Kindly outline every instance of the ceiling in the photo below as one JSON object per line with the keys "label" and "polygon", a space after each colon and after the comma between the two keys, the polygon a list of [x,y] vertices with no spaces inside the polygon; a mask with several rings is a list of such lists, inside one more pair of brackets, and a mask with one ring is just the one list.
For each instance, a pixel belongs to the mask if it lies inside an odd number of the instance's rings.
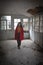
{"label": "ceiling", "polygon": [[27,12],[33,15],[43,13],[43,6],[37,6],[37,7],[30,9],[27,10]]}
{"label": "ceiling", "polygon": [[17,14],[24,15],[29,17],[32,16],[31,14],[26,11],[29,9],[31,9],[36,7],[40,5],[43,6],[43,0],[0,0],[0,14]]}

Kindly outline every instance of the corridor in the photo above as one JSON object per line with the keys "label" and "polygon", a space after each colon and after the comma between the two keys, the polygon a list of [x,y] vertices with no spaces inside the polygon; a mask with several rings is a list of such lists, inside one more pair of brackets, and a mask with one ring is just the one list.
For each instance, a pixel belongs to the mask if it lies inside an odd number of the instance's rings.
{"label": "corridor", "polygon": [[0,50],[0,63],[1,61],[0,65],[43,65],[43,52],[40,51],[40,47],[39,47],[31,40],[23,40],[21,43],[21,48],[19,50],[17,47],[17,41],[15,40],[4,40],[6,41],[1,41],[0,47],[1,45]]}
{"label": "corridor", "polygon": [[[43,65],[43,0],[0,0],[0,65]],[[17,44],[16,38],[20,38],[18,39],[22,40],[20,49],[18,49]],[[18,28],[18,23],[21,23],[23,25],[21,26],[20,27],[20,28]],[[15,34],[18,32],[15,32],[17,28],[17,31],[19,29],[19,33],[18,35]],[[22,26],[23,29],[24,30],[21,29]],[[20,44],[19,42],[19,44],[18,47]],[[21,32],[21,31],[21,30],[23,31]],[[22,33],[21,35],[20,33]]]}

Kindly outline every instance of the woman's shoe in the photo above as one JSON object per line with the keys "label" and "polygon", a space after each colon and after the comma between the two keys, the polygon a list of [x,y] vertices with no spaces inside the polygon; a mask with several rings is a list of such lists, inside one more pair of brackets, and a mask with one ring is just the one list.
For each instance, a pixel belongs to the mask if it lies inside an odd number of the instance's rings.
{"label": "woman's shoe", "polygon": [[20,46],[17,48],[20,49]]}

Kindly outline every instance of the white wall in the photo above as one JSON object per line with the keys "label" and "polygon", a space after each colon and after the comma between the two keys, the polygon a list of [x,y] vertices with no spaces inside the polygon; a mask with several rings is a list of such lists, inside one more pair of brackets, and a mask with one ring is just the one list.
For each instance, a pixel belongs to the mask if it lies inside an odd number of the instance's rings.
{"label": "white wall", "polygon": [[[21,20],[21,22],[23,22],[23,18],[27,18],[30,19],[26,16],[22,15],[18,15],[14,14],[16,15],[11,15],[11,30],[1,30],[1,40],[14,39],[15,37],[14,24],[14,18],[20,18]],[[24,32],[24,38],[30,38],[29,34],[30,35],[31,34],[27,33]],[[30,26],[29,24],[29,28],[30,30]]]}
{"label": "white wall", "polygon": [[[35,31],[32,30],[32,25],[30,25],[30,39],[31,39],[41,47],[43,48],[43,32],[39,32]],[[43,23],[42,24],[43,26]]]}
{"label": "white wall", "polygon": [[41,47],[43,47],[43,33],[32,31],[31,30],[30,37],[31,39]]}

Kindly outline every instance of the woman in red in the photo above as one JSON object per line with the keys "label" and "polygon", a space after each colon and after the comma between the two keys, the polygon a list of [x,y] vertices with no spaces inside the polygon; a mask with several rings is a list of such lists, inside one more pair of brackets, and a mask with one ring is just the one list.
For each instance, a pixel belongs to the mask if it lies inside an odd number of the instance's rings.
{"label": "woman in red", "polygon": [[21,41],[21,40],[25,39],[24,38],[23,28],[21,22],[19,22],[15,31],[15,40],[16,38],[18,45],[19,50],[20,49]]}

